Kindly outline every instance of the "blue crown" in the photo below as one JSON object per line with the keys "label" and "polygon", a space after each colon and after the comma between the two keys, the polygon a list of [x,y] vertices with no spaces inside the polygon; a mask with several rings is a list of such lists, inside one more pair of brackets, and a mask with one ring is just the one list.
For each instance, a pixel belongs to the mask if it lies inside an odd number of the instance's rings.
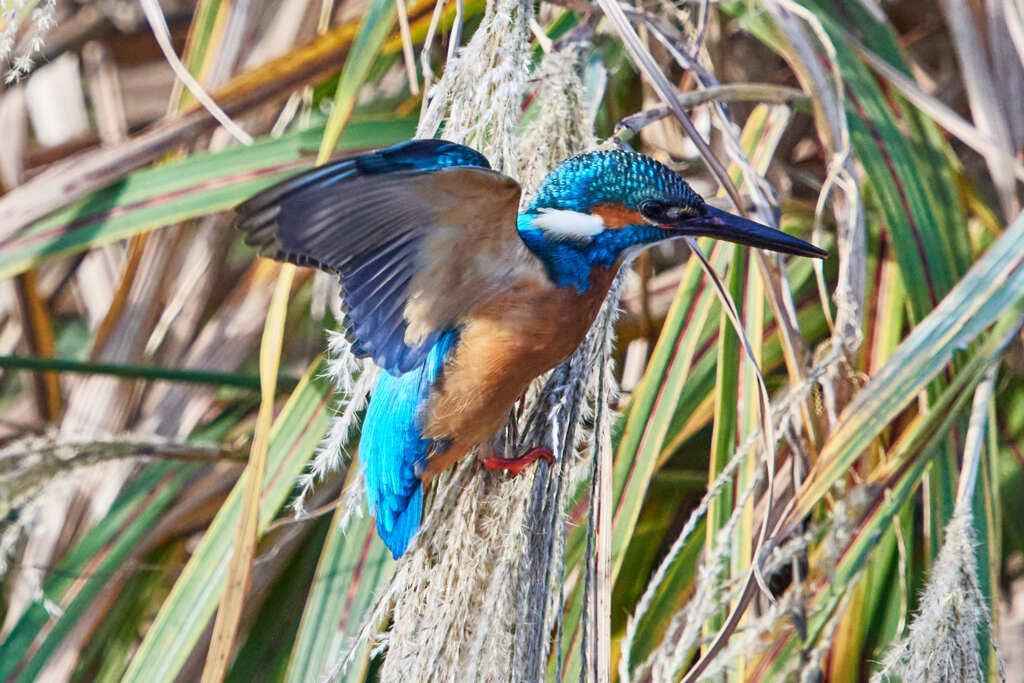
{"label": "blue crown", "polygon": [[582,154],[564,161],[545,178],[527,211],[535,211],[541,208],[564,209],[585,212],[595,205],[605,203],[620,203],[628,208],[636,208],[645,200],[654,199],[677,206],[700,205],[703,201],[678,174],[652,158],[623,150],[606,150]]}

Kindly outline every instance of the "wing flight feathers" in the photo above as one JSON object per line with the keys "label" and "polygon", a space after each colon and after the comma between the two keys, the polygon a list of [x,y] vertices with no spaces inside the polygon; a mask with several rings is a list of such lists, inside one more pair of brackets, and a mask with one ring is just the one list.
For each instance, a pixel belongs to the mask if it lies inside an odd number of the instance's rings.
{"label": "wing flight feathers", "polygon": [[514,223],[521,189],[514,181],[490,169],[485,157],[471,148],[441,140],[414,140],[393,147],[324,165],[289,178],[238,206],[238,227],[244,232],[246,243],[259,248],[261,255],[336,272],[340,277],[345,301],[347,329],[355,350],[393,374],[402,374],[419,365],[442,333],[454,328],[461,308],[450,301],[458,294],[445,284],[458,282],[470,293],[473,285],[460,275],[464,258],[483,248],[498,256],[506,246],[520,244]]}

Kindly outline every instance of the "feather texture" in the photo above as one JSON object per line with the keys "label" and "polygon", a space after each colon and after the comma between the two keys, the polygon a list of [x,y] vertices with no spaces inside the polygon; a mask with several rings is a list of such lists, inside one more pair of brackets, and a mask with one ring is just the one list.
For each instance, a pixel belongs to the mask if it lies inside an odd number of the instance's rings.
{"label": "feather texture", "polygon": [[532,220],[533,227],[543,229],[554,239],[588,239],[602,232],[606,226],[601,216],[564,209],[540,209],[537,216]]}
{"label": "feather texture", "polygon": [[371,357],[383,369],[367,409],[359,450],[368,498],[380,535],[397,559],[421,524],[424,489],[432,477],[486,441],[502,425],[514,403],[536,377],[566,359],[581,342],[598,313],[625,253],[659,241],[689,234],[705,234],[797,254],[823,256],[824,252],[785,234],[708,207],[678,175],[649,157],[618,151],[593,152],[564,161],[543,182],[529,208],[518,214],[520,188],[514,181],[490,169],[486,158],[468,147],[438,140],[417,140],[310,170],[274,186],[239,207],[239,226],[263,255],[326,269],[340,275],[352,353]]}
{"label": "feather texture", "polygon": [[459,334],[453,331],[440,335],[423,362],[414,369],[398,376],[382,373],[370,399],[359,447],[359,456],[366,485],[367,497],[371,511],[375,513],[378,533],[396,559],[403,554],[412,536],[419,527],[422,515],[423,486],[417,474],[435,447],[434,441],[423,437],[422,407],[443,368]]}
{"label": "feather texture", "polygon": [[355,353],[369,357],[394,376],[417,368],[444,331],[456,327],[459,319],[488,290],[494,274],[462,261],[487,253],[498,263],[516,249],[526,252],[514,229],[520,189],[514,181],[490,169],[485,157],[473,149],[441,140],[415,140],[372,153],[327,164],[285,180],[237,207],[239,228],[246,233],[246,243],[260,247],[261,255],[336,272],[340,276],[346,310],[345,324]]}

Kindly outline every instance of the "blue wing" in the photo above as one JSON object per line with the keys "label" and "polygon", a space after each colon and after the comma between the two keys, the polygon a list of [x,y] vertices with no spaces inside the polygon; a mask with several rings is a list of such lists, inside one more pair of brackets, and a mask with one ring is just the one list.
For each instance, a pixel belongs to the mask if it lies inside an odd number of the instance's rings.
{"label": "blue wing", "polygon": [[364,421],[359,448],[359,460],[362,465],[369,505],[376,518],[378,533],[396,559],[403,554],[412,536],[420,526],[423,503],[423,487],[417,475],[433,444],[432,440],[422,438],[419,422],[420,413],[432,386],[443,368],[447,355],[457,340],[458,332],[449,332],[441,335],[419,367],[398,376],[382,373],[370,401]]}
{"label": "blue wing", "polygon": [[[491,170],[485,157],[471,148],[441,140],[414,140],[382,150],[324,165],[292,177],[238,206],[239,228],[246,233],[246,243],[259,246],[262,255],[303,265],[316,266],[339,274],[342,285],[347,329],[355,354],[372,357],[379,366],[396,376],[418,367],[445,331],[454,328],[468,296],[445,285],[445,272],[452,278],[460,272],[459,256],[476,247],[474,243],[519,240],[515,227],[520,190],[514,181]],[[460,283],[471,293],[474,284],[463,277]]]}

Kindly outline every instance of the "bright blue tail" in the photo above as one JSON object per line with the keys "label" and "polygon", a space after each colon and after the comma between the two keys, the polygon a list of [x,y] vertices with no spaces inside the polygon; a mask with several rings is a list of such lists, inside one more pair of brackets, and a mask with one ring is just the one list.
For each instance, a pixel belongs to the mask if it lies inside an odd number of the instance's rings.
{"label": "bright blue tail", "polygon": [[423,486],[416,475],[418,466],[426,459],[432,440],[422,438],[420,419],[431,388],[457,338],[457,332],[450,331],[441,336],[420,365],[401,375],[382,372],[370,400],[363,426],[359,452],[370,510],[375,514],[378,533],[396,559],[403,554],[422,520]]}

